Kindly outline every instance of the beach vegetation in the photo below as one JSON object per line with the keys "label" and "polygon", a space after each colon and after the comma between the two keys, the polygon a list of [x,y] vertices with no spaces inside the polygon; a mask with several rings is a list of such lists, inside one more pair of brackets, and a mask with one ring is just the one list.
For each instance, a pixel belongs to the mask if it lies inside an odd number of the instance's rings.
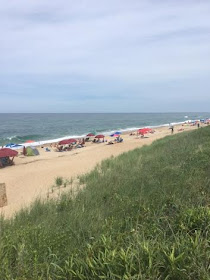
{"label": "beach vegetation", "polygon": [[[145,280],[149,279],[186,280],[196,279],[203,280],[209,279],[210,271],[209,261],[210,255],[210,126],[193,131],[166,137],[156,141],[151,145],[122,154],[115,158],[111,158],[104,161],[89,173],[79,177],[76,185],[81,187],[76,194],[72,191],[66,192],[57,199],[38,200],[29,207],[22,210],[10,219],[0,218],[0,279],[11,279],[15,280],[30,279],[40,280],[45,279],[78,279]],[[57,176],[56,185],[62,185],[64,179]]]}
{"label": "beach vegetation", "polygon": [[63,177],[56,177],[55,182],[56,186],[59,187],[63,185]]}

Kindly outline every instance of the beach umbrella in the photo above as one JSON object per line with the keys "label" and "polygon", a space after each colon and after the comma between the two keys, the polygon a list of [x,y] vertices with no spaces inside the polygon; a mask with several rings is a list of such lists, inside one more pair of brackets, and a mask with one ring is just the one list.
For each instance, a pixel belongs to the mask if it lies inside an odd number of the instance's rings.
{"label": "beach umbrella", "polygon": [[91,133],[90,133],[85,136],[90,137],[92,137],[96,135],[92,133]]}
{"label": "beach umbrella", "polygon": [[138,133],[142,135],[146,134],[150,131],[152,130],[148,128],[141,128],[143,129],[140,129],[139,128]]}
{"label": "beach umbrella", "polygon": [[113,134],[109,136],[113,137],[120,137],[120,135],[118,134]]}
{"label": "beach umbrella", "polygon": [[69,144],[77,142],[77,140],[75,139],[66,139],[61,141],[57,144],[62,145]]}
{"label": "beach umbrella", "polygon": [[28,140],[24,143],[32,143],[36,141],[33,140]]}
{"label": "beach umbrella", "polygon": [[10,143],[4,146],[7,148],[18,148],[23,146],[19,144],[18,144]]}
{"label": "beach umbrella", "polygon": [[113,134],[118,135],[122,134],[123,133],[118,131]]}
{"label": "beach umbrella", "polygon": [[96,135],[95,138],[99,138],[98,139],[106,137],[103,135]]}
{"label": "beach umbrella", "polygon": [[7,157],[14,157],[18,155],[18,152],[8,148],[4,148],[0,149],[0,158]]}
{"label": "beach umbrella", "polygon": [[10,144],[6,144],[5,147],[10,148],[12,146],[17,145],[13,143],[8,143]]}
{"label": "beach umbrella", "polygon": [[145,131],[151,132],[153,130],[150,128],[144,128]]}

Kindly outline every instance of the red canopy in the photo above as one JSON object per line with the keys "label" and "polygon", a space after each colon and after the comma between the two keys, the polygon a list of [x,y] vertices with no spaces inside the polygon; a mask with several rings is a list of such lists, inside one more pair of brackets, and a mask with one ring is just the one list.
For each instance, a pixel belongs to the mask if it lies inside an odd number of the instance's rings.
{"label": "red canopy", "polygon": [[102,135],[99,135],[95,136],[95,138],[104,138],[106,136]]}
{"label": "red canopy", "polygon": [[88,133],[90,134],[85,135],[89,137],[95,136],[93,133]]}
{"label": "red canopy", "polygon": [[3,148],[1,149],[0,150],[0,158],[7,157],[14,157],[18,155],[18,152],[14,150],[7,148]]}
{"label": "red canopy", "polygon": [[75,139],[66,139],[61,141],[60,140],[59,145],[62,145],[74,143],[78,141]]}

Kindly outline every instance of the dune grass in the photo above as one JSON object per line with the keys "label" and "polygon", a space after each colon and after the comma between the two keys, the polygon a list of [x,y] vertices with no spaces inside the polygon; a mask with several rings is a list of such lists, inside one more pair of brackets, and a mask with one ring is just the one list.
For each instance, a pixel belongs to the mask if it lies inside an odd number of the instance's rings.
{"label": "dune grass", "polygon": [[0,219],[0,279],[12,279],[16,280],[31,279],[123,279],[128,280],[145,279],[172,279],[176,280],[195,279],[210,279],[210,227],[210,126],[190,132],[186,132],[159,140],[150,145],[104,161],[91,172],[79,178],[80,184],[87,186],[75,196],[70,193],[64,194],[59,200],[37,201],[28,209],[23,210],[10,220]]}

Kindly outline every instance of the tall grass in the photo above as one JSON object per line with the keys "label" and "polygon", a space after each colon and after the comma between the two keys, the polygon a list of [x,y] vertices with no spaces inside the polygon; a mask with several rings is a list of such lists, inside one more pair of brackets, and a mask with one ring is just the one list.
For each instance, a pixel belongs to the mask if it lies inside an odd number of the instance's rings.
{"label": "tall grass", "polygon": [[210,279],[210,267],[209,263],[210,255],[210,236],[209,232],[210,216],[210,126],[194,131],[172,136],[156,141],[152,145],[141,148],[104,161],[91,172],[79,178],[81,184],[87,186],[76,195],[64,194],[59,200],[37,201],[28,209],[24,209],[11,220],[0,219],[0,279],[50,279],[146,279]]}

